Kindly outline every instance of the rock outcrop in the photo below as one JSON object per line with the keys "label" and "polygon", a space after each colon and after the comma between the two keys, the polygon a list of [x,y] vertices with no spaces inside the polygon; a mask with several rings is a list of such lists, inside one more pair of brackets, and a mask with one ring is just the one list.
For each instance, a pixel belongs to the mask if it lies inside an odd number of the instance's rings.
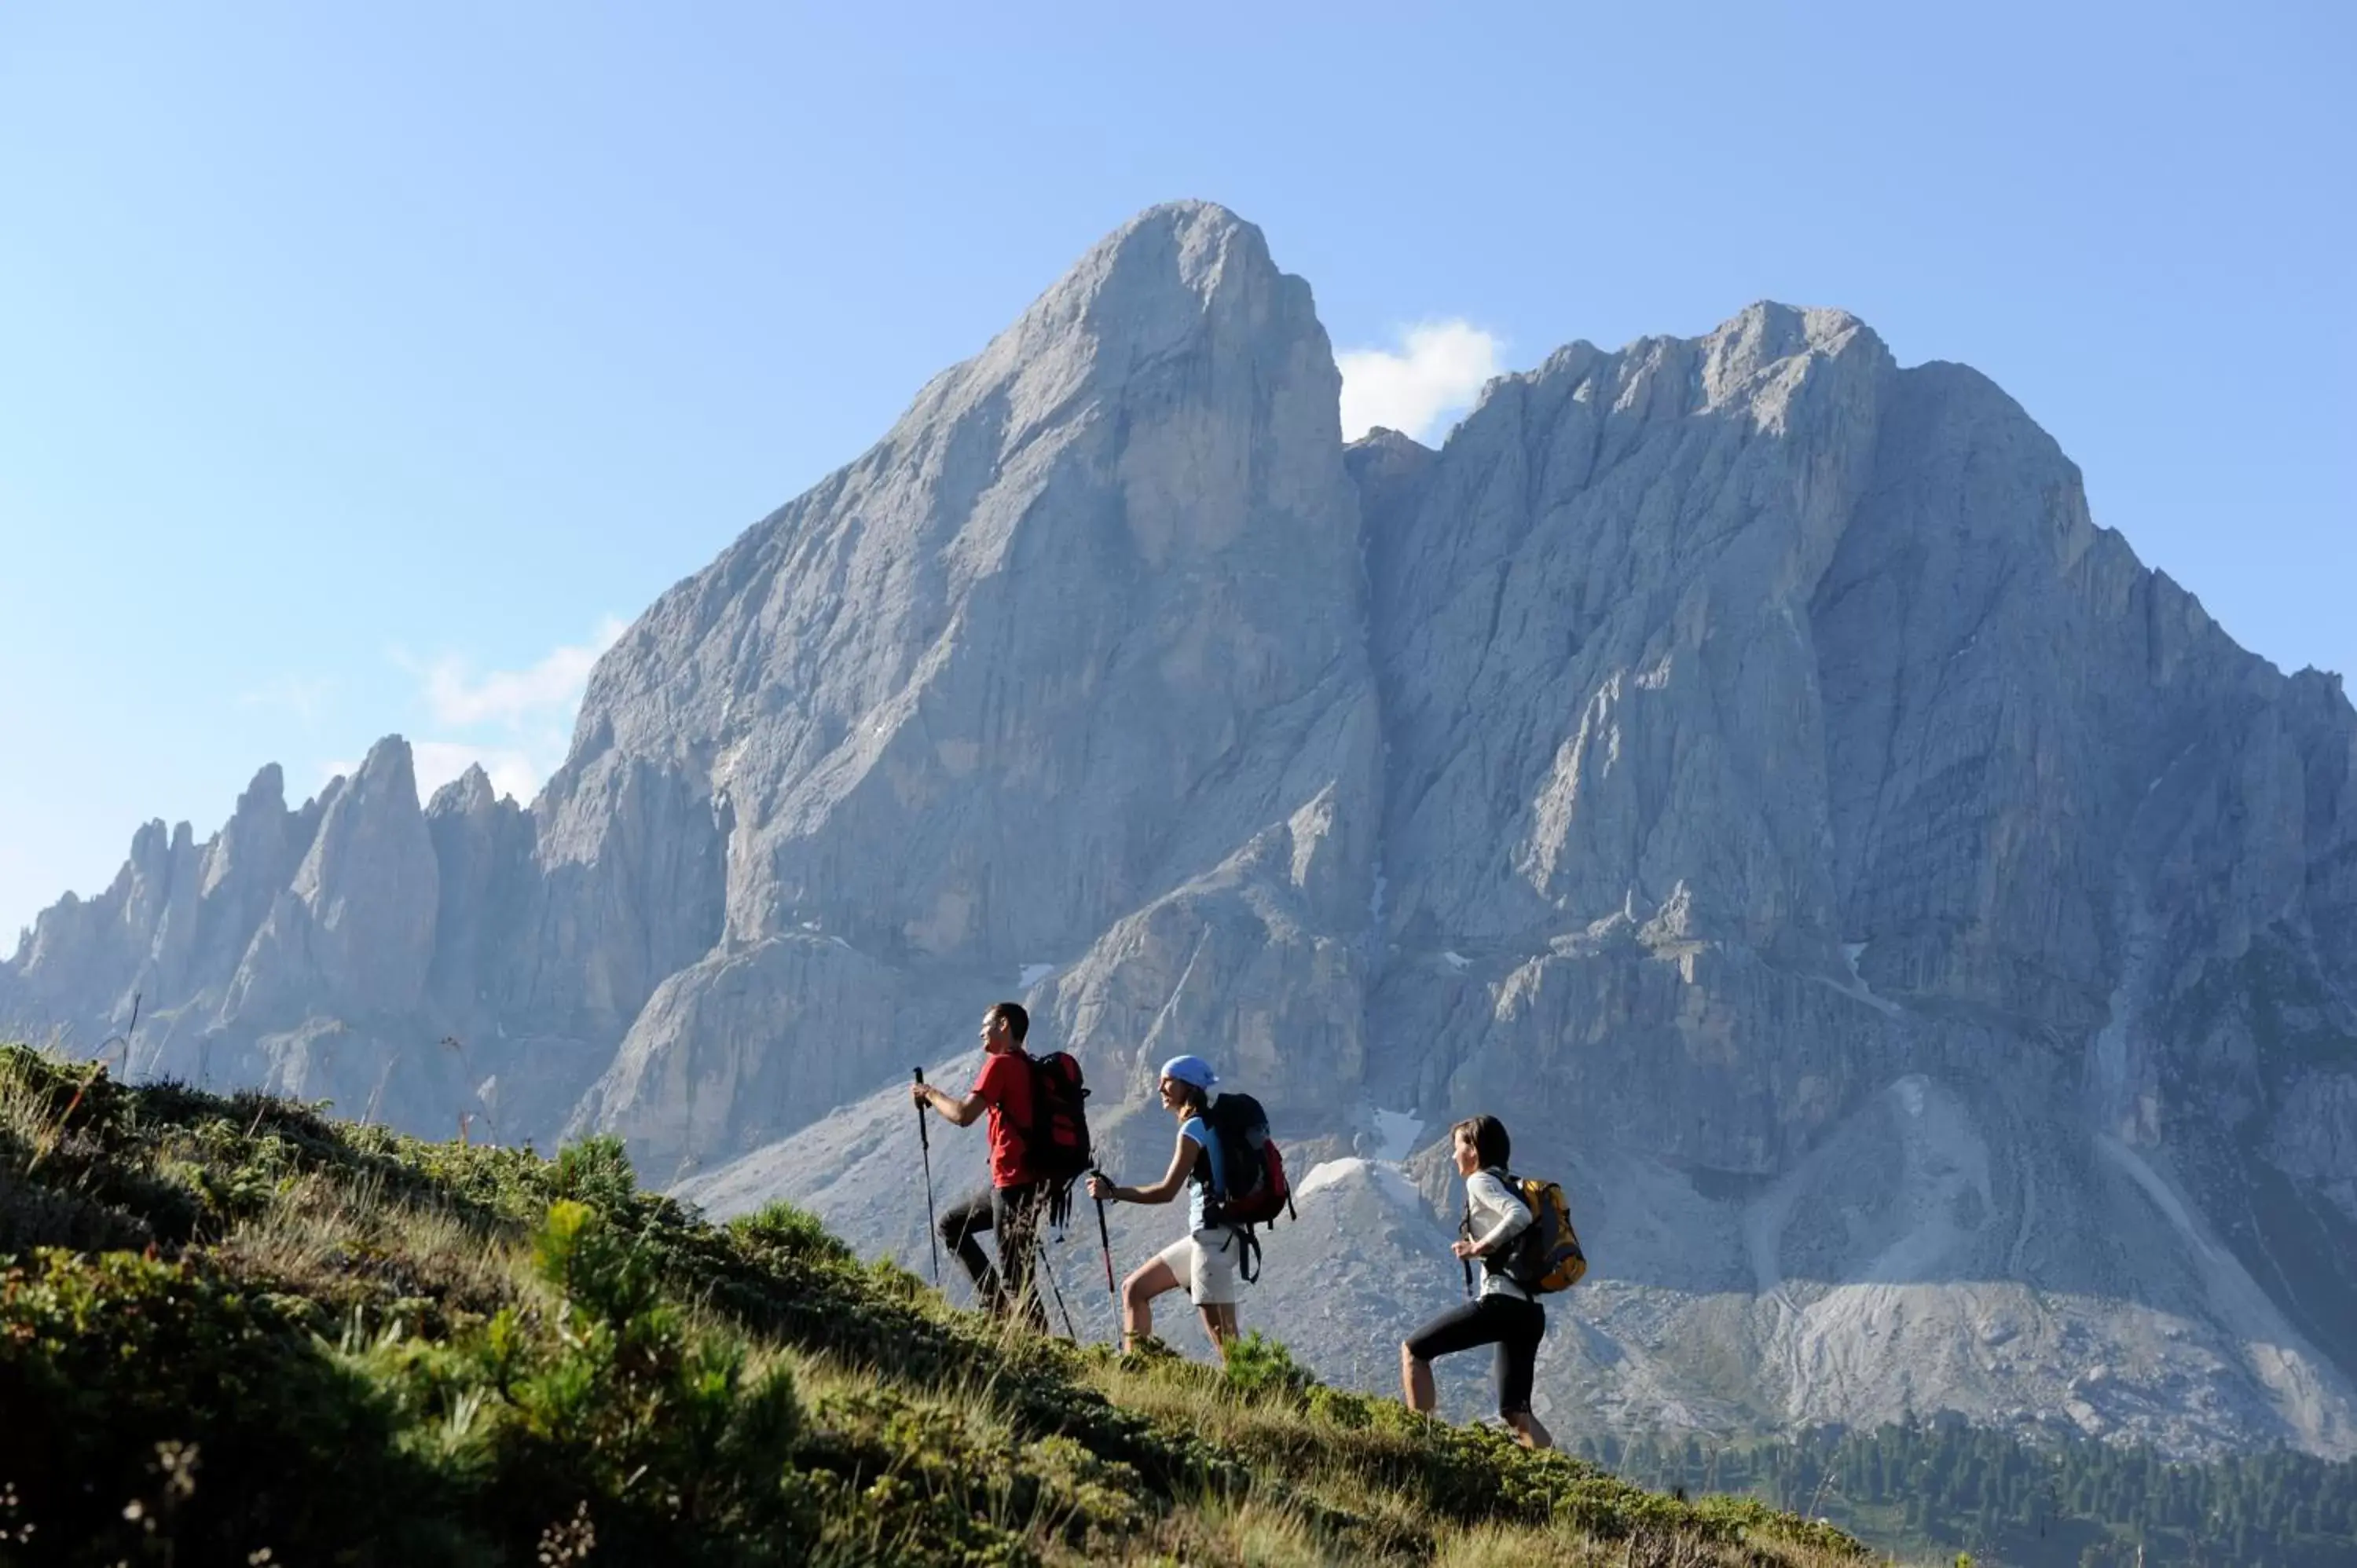
{"label": "rock outcrop", "polygon": [[1448,1291],[1441,1131],[1472,1109],[1507,1114],[1523,1163],[1570,1178],[1598,1272],[1560,1310],[1542,1382],[1571,1420],[1727,1428],[1932,1411],[2146,1436],[2187,1452],[2277,1439],[2340,1454],[2357,1438],[2357,722],[2335,676],[2278,673],[2090,518],[2076,469],[2014,403],[1961,366],[1903,367],[1852,317],[1761,304],[1704,338],[1568,349],[1497,383],[1438,451],[1385,431],[1344,448],[1333,358],[1304,284],[1277,271],[1258,231],[1214,206],[1156,208],[1110,237],[974,359],[939,376],[883,440],[656,601],[597,667],[566,763],[527,810],[471,774],[421,807],[398,739],[297,811],[267,768],[212,842],[150,823],[108,892],[48,910],[0,976],[0,1013],[95,1044],[144,1000],[131,1069],[265,1083],[436,1131],[473,1115],[500,1138],[618,1132],[648,1175],[724,1208],[794,1196],[871,1246],[919,1251],[902,1075],[963,1047],[981,1006],[1014,993],[1087,1068],[1112,1150],[1157,1169],[1170,1133],[1146,1099],[1156,1060],[1203,1049],[1273,1108],[1279,1135],[1324,1167],[1259,1299],[1332,1376]]}

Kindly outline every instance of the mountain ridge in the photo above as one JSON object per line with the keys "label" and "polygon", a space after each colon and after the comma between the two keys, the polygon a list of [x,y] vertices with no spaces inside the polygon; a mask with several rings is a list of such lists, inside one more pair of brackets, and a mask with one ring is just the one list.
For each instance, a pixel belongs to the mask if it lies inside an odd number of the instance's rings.
{"label": "mountain ridge", "polygon": [[[212,845],[145,828],[109,893],[50,910],[0,972],[0,1013],[124,1022],[144,993],[137,1069],[328,1095],[421,1129],[482,1113],[510,1137],[619,1132],[651,1181],[691,1183],[776,1140],[783,1197],[825,1175],[791,1153],[815,1120],[955,1049],[982,1005],[1013,993],[1086,1065],[1124,1148],[1149,1157],[1152,1062],[1207,1046],[1307,1145],[1343,1155],[1384,1110],[1424,1122],[1501,1105],[1598,1215],[1598,1275],[1553,1385],[1603,1422],[1653,1399],[1745,1421],[1879,1420],[1930,1399],[1999,1422],[2031,1410],[2194,1451],[2281,1437],[2334,1455],[2352,1445],[2357,1283],[2357,723],[2335,677],[2276,671],[2089,514],[2078,468],[1994,381],[1942,362],[1905,368],[1846,312],[1755,304],[1705,337],[1566,347],[1492,383],[1437,449],[1385,432],[1343,446],[1333,357],[1304,283],[1280,272],[1254,227],[1202,203],[1154,208],[1107,238],[977,356],[933,379],[884,438],[662,595],[596,666],[566,762],[527,810],[470,776],[420,807],[397,739],[296,812],[268,768]],[[820,1208],[862,1245],[908,1246],[906,1215]],[[1403,1271],[1431,1238],[1386,1219]]]}

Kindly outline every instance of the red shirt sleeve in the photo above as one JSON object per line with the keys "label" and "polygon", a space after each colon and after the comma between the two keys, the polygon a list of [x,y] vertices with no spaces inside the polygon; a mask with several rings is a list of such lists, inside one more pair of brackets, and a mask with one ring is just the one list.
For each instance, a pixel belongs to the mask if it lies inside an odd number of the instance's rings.
{"label": "red shirt sleeve", "polygon": [[1011,1053],[986,1057],[969,1093],[981,1096],[985,1103],[996,1108],[1005,1108],[1010,1089],[1010,1077],[1017,1066],[1016,1056]]}

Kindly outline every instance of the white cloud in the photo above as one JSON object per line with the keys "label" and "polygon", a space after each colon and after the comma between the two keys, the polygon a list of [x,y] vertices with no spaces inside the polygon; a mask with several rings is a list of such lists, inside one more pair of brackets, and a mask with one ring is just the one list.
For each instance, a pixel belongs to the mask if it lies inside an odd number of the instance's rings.
{"label": "white cloud", "polygon": [[[420,800],[479,764],[498,793],[528,802],[565,756],[568,730],[594,662],[627,629],[625,621],[608,616],[585,643],[557,647],[528,668],[475,673],[468,660],[453,654],[425,664],[395,649],[392,658],[420,679],[423,698],[432,724],[446,738],[414,739],[410,746]],[[350,776],[360,764],[344,758],[321,765],[320,783],[339,775]],[[479,732],[474,737],[448,737],[451,730]]]}
{"label": "white cloud", "polygon": [[474,676],[465,660],[453,656],[438,660],[425,670],[425,697],[437,724],[464,726],[495,721],[513,725],[578,703],[594,661],[619,637],[627,623],[608,616],[587,643],[557,647],[528,670],[495,671]]}
{"label": "white cloud", "polygon": [[1336,355],[1342,380],[1340,406],[1343,438],[1355,441],[1377,425],[1396,429],[1419,440],[1428,439],[1441,427],[1444,418],[1464,412],[1485,383],[1501,372],[1499,338],[1460,318],[1415,325],[1400,334],[1400,350],[1352,349]]}

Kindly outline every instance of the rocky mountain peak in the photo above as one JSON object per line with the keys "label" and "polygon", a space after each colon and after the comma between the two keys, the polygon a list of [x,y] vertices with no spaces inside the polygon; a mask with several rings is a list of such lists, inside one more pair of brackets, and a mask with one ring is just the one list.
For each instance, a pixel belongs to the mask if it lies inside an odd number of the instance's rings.
{"label": "rocky mountain peak", "polygon": [[470,763],[460,776],[437,789],[425,809],[429,816],[449,815],[479,816],[490,812],[497,802],[497,794],[487,773],[479,763]]}
{"label": "rocky mountain peak", "polygon": [[2357,1447],[2357,718],[2335,681],[2279,675],[2092,519],[2075,467],[2009,397],[1963,366],[1901,367],[1844,313],[1758,303],[1703,337],[1569,347],[1495,382],[1437,451],[1386,431],[1342,446],[1335,361],[1305,285],[1225,209],[1180,202],[1111,234],[974,358],[932,380],[874,447],[759,522],[650,607],[596,668],[568,757],[528,811],[471,771],[419,810],[408,748],[395,737],[295,811],[268,769],[211,845],[149,827],[115,887],[53,908],[0,977],[0,1010],[117,1021],[145,991],[142,1070],[232,1074],[440,1130],[479,1113],[506,1136],[618,1132],[651,1182],[683,1180],[759,1144],[761,1185],[877,1245],[923,1244],[905,1196],[906,1067],[963,1047],[983,1005],[1011,994],[1087,1067],[1109,1159],[1159,1170],[1171,1134],[1148,1098],[1156,1061],[1197,1049],[1265,1102],[1306,1170],[1302,1252],[1270,1257],[1278,1310],[1318,1356],[1406,1326],[1328,1314],[1340,1272],[1354,1304],[1446,1257],[1431,1150],[1457,1115],[1509,1112],[1519,1157],[1570,1183],[1598,1267],[1542,1377],[1598,1423],[1870,1421],[1942,1405],[2007,1422],[2033,1408],[2188,1449],[2281,1438],[2330,1453]]}
{"label": "rocky mountain peak", "polygon": [[284,774],[280,764],[272,761],[261,767],[237,800],[233,814],[240,816],[282,811],[285,809]]}
{"label": "rocky mountain peak", "polygon": [[[587,794],[606,823],[620,790],[677,825],[646,839],[712,843],[725,937],[716,954],[651,996],[584,1118],[634,1131],[662,1160],[710,1143],[709,1126],[673,1111],[682,1079],[762,1080],[796,1098],[847,1082],[937,994],[963,1012],[992,999],[977,977],[1075,961],[1126,915],[1179,897],[1135,937],[1157,955],[1223,922],[1239,962],[1265,919],[1244,907],[1262,881],[1314,929],[1354,933],[1364,921],[1374,729],[1361,621],[1359,510],[1339,441],[1339,375],[1306,284],[1277,270],[1258,231],[1215,205],[1182,202],[1150,210],[1103,241],[977,357],[935,379],[878,446],[748,532],[711,567],[665,596],[602,661],[587,695],[575,757],[551,786],[544,842],[613,880],[635,875],[629,855],[574,847],[573,800]],[[807,997],[863,993],[823,1063],[755,1060],[756,1044]],[[1224,1017],[1236,978],[1222,962],[1204,965],[1206,1017]],[[735,1033],[725,1058],[696,1043]]]}
{"label": "rocky mountain peak", "polygon": [[[745,535],[713,566],[665,596],[600,664],[584,703],[583,736],[708,789],[732,812],[727,924],[750,940],[814,919],[868,946],[1017,961],[1024,952],[1060,949],[1133,901],[1154,878],[1159,835],[1141,834],[1140,791],[1166,800],[1195,788],[1235,739],[1232,717],[1305,693],[1356,651],[1357,505],[1340,456],[1337,371],[1305,285],[1276,271],[1258,231],[1220,207],[1189,202],[1152,209],[1106,239],[974,360],[937,378],[877,447]],[[876,813],[925,822],[857,877],[811,855],[818,843]],[[1121,714],[1161,710],[1174,722],[1157,737],[1132,735]],[[970,811],[998,824],[980,839],[952,819]]]}
{"label": "rocky mountain peak", "polygon": [[233,1005],[247,1016],[266,997],[282,1013],[298,1008],[300,998],[324,992],[350,998],[364,1013],[399,1013],[418,1004],[433,950],[438,873],[430,835],[418,803],[410,746],[392,735],[375,743],[355,772],[323,793],[321,819],[285,892],[275,898],[232,983]]}
{"label": "rocky mountain peak", "polygon": [[1248,308],[1288,286],[1258,228],[1215,202],[1183,200],[1150,207],[1116,229],[1087,252],[1002,337],[1032,342],[1072,324],[1083,324],[1108,344],[1147,349],[1187,332],[1186,318],[1222,309]]}
{"label": "rocky mountain peak", "polygon": [[[1836,354],[1848,350],[1860,336],[1876,349],[1881,349],[1880,341],[1863,322],[1844,310],[1795,306],[1763,299],[1750,305],[1701,339],[1708,382],[1727,389],[1739,387],[1764,369],[1816,354]],[[1713,398],[1719,402],[1727,394],[1723,392]]]}

